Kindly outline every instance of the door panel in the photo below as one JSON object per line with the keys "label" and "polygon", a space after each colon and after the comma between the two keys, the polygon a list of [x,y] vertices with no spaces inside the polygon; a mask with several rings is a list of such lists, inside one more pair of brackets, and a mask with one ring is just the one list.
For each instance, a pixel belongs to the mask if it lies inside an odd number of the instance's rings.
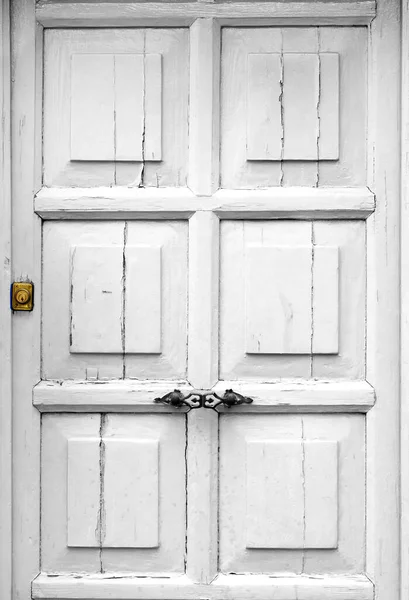
{"label": "door panel", "polygon": [[316,573],[361,573],[364,565],[365,453],[365,424],[363,415],[234,415],[224,414],[221,419],[220,444],[220,568],[223,573]]}
{"label": "door panel", "polygon": [[[44,227],[44,265],[43,370],[45,379],[99,379],[133,377],[140,379],[184,379],[186,375],[187,299],[187,224],[183,222],[103,222],[47,223]],[[58,297],[58,312],[54,309]]]}
{"label": "door panel", "polygon": [[366,184],[366,165],[367,34],[365,28],[228,28],[223,29],[222,79],[221,162],[222,187],[246,189],[283,185],[332,186],[337,185],[350,186]]}
{"label": "door panel", "polygon": [[221,225],[221,295],[220,318],[220,379],[232,380],[288,378],[363,379],[365,372],[365,312],[366,278],[365,227],[363,222],[292,221],[223,221]]}
{"label": "door panel", "polygon": [[109,186],[113,185],[142,186],[186,186],[188,139],[188,29],[146,29],[92,30],[46,30],[44,44],[44,185],[49,186]]}
{"label": "door panel", "polygon": [[184,571],[185,521],[185,417],[181,415],[63,415],[48,415],[43,418],[42,453],[42,564],[45,572],[131,572],[145,575]]}

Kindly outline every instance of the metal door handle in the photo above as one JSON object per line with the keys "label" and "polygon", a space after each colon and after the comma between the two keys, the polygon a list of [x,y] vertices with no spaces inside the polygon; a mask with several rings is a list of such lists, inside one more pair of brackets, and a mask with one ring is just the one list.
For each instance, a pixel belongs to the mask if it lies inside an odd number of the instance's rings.
{"label": "metal door handle", "polygon": [[153,402],[161,403],[172,406],[176,408],[180,408],[184,406],[190,407],[188,412],[192,409],[200,408],[202,405],[202,396],[194,392],[184,395],[179,389],[175,389],[170,392],[159,398],[155,398]]}
{"label": "metal door handle", "polygon": [[212,392],[205,395],[204,400],[202,406],[205,408],[209,408],[215,410],[221,403],[228,408],[235,406],[240,405],[244,403],[249,404],[253,402],[252,398],[245,396],[233,391],[232,389],[227,389],[222,397],[216,393]]}

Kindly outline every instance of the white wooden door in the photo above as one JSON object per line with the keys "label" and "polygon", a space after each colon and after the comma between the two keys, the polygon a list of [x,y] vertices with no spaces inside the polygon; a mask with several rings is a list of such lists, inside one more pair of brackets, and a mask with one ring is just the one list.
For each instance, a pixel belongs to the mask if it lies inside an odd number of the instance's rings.
{"label": "white wooden door", "polygon": [[[14,314],[14,599],[267,600],[398,600],[398,475],[398,171],[399,9],[397,1],[319,2],[55,3],[14,0],[13,8],[13,167],[14,279],[32,278],[36,288],[34,312]],[[174,389],[200,400],[191,410],[165,403]],[[230,407],[216,401],[229,390],[252,400]]]}

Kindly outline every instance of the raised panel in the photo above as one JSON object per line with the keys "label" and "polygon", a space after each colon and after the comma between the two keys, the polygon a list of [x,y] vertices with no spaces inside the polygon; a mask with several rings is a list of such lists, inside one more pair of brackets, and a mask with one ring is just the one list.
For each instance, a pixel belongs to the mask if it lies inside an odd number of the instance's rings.
{"label": "raised panel", "polygon": [[311,247],[248,247],[246,251],[246,352],[250,354],[286,354],[309,353],[311,348],[311,272],[312,252]]}
{"label": "raised panel", "polygon": [[291,354],[338,353],[338,248],[315,246],[305,247],[248,247],[246,253],[246,354]]}
{"label": "raised panel", "polygon": [[[145,114],[144,93],[144,56],[140,54],[115,54],[113,58],[114,74],[114,95],[115,103],[112,117],[115,133],[115,143],[110,160],[122,161],[137,160],[143,160],[143,145]],[[162,89],[158,89],[159,95]]]}
{"label": "raised panel", "polygon": [[71,160],[114,160],[115,133],[114,128],[114,95],[113,72],[113,56],[106,54],[73,54],[71,60]]}
{"label": "raised panel", "polygon": [[149,54],[145,56],[145,128],[144,151],[144,160],[151,161],[158,161],[162,158],[161,154],[162,146],[161,138],[162,124],[162,56],[158,54]]}
{"label": "raised panel", "polygon": [[105,525],[102,546],[106,548],[157,548],[159,544],[159,447],[158,440],[106,439],[104,443],[104,501]]}
{"label": "raised panel", "polygon": [[337,456],[337,442],[254,440],[247,440],[246,474],[246,548],[302,549],[309,548],[337,548],[338,509],[337,484],[338,479]]}
{"label": "raised panel", "polygon": [[285,53],[283,57],[284,67],[284,79],[282,105],[284,128],[284,145],[283,160],[317,160],[317,148],[319,132],[318,112],[319,100],[319,56],[311,54]]}
{"label": "raised panel", "polygon": [[75,353],[121,353],[123,348],[121,332],[122,328],[122,287],[123,253],[122,248],[117,246],[77,246],[72,249],[71,260],[71,340],[70,352]]}
{"label": "raised panel", "polygon": [[125,303],[125,353],[161,353],[161,324],[162,304],[161,300],[162,288],[161,257],[161,247],[137,246],[126,247],[126,280]]}
{"label": "raised panel", "polygon": [[248,54],[247,102],[247,158],[253,160],[280,160],[282,156],[282,148],[283,128],[281,107],[282,83],[282,57],[278,54]]}
{"label": "raised panel", "polygon": [[100,439],[87,437],[85,438],[68,438],[67,488],[67,547],[100,547]]}
{"label": "raised panel", "polygon": [[337,53],[292,53],[286,52],[282,54],[273,53],[248,54],[247,138],[247,160],[326,160],[338,158],[338,144],[339,114],[338,105],[339,87],[338,64],[339,58]]}
{"label": "raised panel", "polygon": [[339,248],[337,247],[314,246],[313,250],[312,305],[312,354],[338,354],[339,340]]}
{"label": "raised panel", "polygon": [[125,54],[73,54],[71,62],[71,160],[90,161],[126,161],[161,160],[161,55]]}

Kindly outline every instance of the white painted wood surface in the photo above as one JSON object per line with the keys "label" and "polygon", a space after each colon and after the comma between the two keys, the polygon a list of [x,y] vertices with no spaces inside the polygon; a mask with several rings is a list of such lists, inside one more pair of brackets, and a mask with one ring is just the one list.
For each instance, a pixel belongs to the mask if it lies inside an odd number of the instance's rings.
{"label": "white painted wood surface", "polygon": [[11,111],[10,16],[10,2],[3,2],[0,6],[1,51],[0,70],[1,89],[0,98],[0,113],[2,117],[0,123],[0,134],[2,141],[0,148],[0,211],[2,216],[0,228],[0,252],[2,267],[0,275],[0,296],[3,300],[0,307],[0,321],[2,333],[0,344],[0,394],[1,398],[0,409],[0,469],[2,484],[0,488],[0,570],[2,574],[0,581],[0,595],[7,598],[12,594],[12,445],[12,346],[11,313],[6,299],[11,281],[11,167]]}
{"label": "white painted wood surface", "polygon": [[[186,185],[187,176],[189,83],[188,30],[180,28],[166,29],[142,29],[138,27],[119,30],[83,29],[46,30],[44,38],[44,186],[102,186],[125,185],[129,187],[178,187]],[[77,88],[75,94],[69,93],[73,85]]]}
{"label": "white painted wood surface", "polygon": [[[277,378],[312,377],[351,379],[363,379],[365,372],[365,299],[366,287],[365,230],[361,222],[313,222],[277,221],[223,221],[221,227],[220,325],[220,371],[222,379],[241,380],[248,378],[270,380]],[[281,253],[279,259],[275,254],[278,247]],[[337,256],[342,268],[337,269]],[[326,305],[329,299],[333,300],[331,306]],[[288,254],[292,260],[285,264]]]}
{"label": "white painted wood surface", "polygon": [[[41,183],[41,101],[34,114],[34,8],[17,0],[15,23],[13,113],[14,148],[16,276],[34,276],[40,290],[40,229],[31,202],[42,185],[66,187],[42,189],[35,200],[37,213],[46,219],[43,231],[43,358],[40,364],[40,312],[17,316],[15,334],[16,448],[15,591],[22,599],[30,594],[30,581],[42,570],[33,585],[33,597],[64,598],[222,598],[353,599],[374,597],[372,581],[356,574],[369,571],[379,597],[397,598],[397,522],[394,518],[397,498],[397,275],[396,202],[396,156],[381,140],[396,144],[397,120],[385,130],[379,115],[396,114],[397,72],[389,67],[388,52],[397,59],[397,45],[382,46],[396,34],[395,1],[373,22],[371,58],[381,56],[380,71],[367,88],[367,33],[364,27],[315,27],[324,23],[336,25],[367,23],[374,15],[375,3],[144,3],[132,5],[40,2],[37,16],[54,29],[45,34],[44,179]],[[125,78],[135,56],[143,56],[145,87],[144,101],[153,109],[145,118],[141,161],[129,161],[138,118],[120,120],[109,144],[118,160],[67,160],[71,142],[66,118],[72,54],[105,55],[108,47],[118,81],[113,84],[113,103],[124,115],[136,97],[135,81]],[[245,353],[245,254],[258,245],[266,253],[272,248],[309,248],[306,268],[297,260],[292,273],[282,273],[293,301],[308,306],[301,323],[310,323],[295,354]],[[312,74],[303,84],[311,92],[309,108],[319,114],[319,124],[299,122],[298,94],[284,112],[283,125],[294,152],[309,156],[308,164],[297,164],[284,154],[273,164],[246,160],[246,57],[250,54],[288,56],[296,80],[309,74],[299,63],[304,59]],[[103,324],[116,339],[116,355],[103,346],[91,353],[69,353],[70,247],[113,245],[120,259],[113,271],[120,290],[119,311],[107,311]],[[294,470],[283,468],[277,482],[264,496],[272,498],[280,486],[289,493],[287,505],[278,493],[281,509],[295,518],[286,532],[281,530],[270,505],[260,509],[262,484],[251,484],[253,530],[245,531],[245,444],[263,446],[264,459],[249,461],[267,489],[271,482],[269,453],[277,438]],[[153,401],[178,386],[185,392],[211,388],[221,393],[230,387],[255,399],[252,405],[189,413]],[[94,446],[94,476],[75,477],[67,474],[67,439]],[[89,501],[91,482],[99,483],[99,506],[82,512],[67,547],[67,497],[75,514],[78,484]],[[254,313],[266,320],[266,304],[261,301],[269,271],[252,280],[263,264],[257,259],[248,271],[248,294],[260,286]],[[39,419],[29,396],[34,385],[34,405],[43,415],[42,457],[42,550],[39,556]],[[189,76],[188,30],[176,27],[198,18],[191,31],[191,67],[204,75]],[[369,183],[366,170],[366,100],[369,104]],[[83,319],[81,335],[88,339],[94,311]],[[96,158],[103,147],[90,141],[84,155]],[[37,101],[41,95],[41,47],[37,62]],[[93,536],[94,540],[75,546],[75,536]],[[332,119],[334,104],[339,108],[340,129]],[[189,84],[194,116],[188,120]],[[299,289],[300,278],[308,280],[307,292]],[[379,530],[388,553],[386,558],[379,544]],[[219,276],[221,319],[218,335]],[[221,181],[217,162],[221,142]],[[333,160],[323,160],[326,147]],[[288,549],[285,533],[293,533]],[[22,363],[30,366],[21,378]]]}
{"label": "white painted wood surface", "polygon": [[125,297],[124,323],[125,331],[124,349],[126,353],[161,353],[162,345],[162,266],[161,247],[149,246],[127,246],[125,253],[126,286],[124,291]]}
{"label": "white painted wood surface", "polygon": [[[221,187],[226,188],[253,189],[276,186],[366,186],[366,121],[367,39],[364,28],[334,28],[281,27],[274,28],[228,27],[223,29],[221,80]],[[283,110],[280,116],[283,160],[248,160],[247,152],[248,116],[250,107],[247,96],[248,57],[254,55],[281,55],[283,66],[281,77]],[[324,56],[324,67],[318,78],[318,56]],[[302,163],[294,162],[297,151],[306,156]],[[254,112],[264,111],[264,103],[254,107]],[[300,60],[306,62],[310,67],[297,68]],[[339,59],[339,98],[337,92],[338,54]],[[340,137],[338,129],[338,113],[342,129]],[[321,160],[325,155],[333,160]],[[301,85],[305,86],[305,92],[301,92]],[[286,64],[289,72],[285,76]]]}
{"label": "white painted wood surface", "polygon": [[338,542],[338,481],[337,442],[309,441],[283,441],[256,439],[246,439],[246,548],[263,549],[307,549],[318,548],[322,549],[337,548]]}
{"label": "white painted wood surface", "polygon": [[[70,325],[71,333],[70,353],[122,353],[121,321],[122,317],[122,276],[123,248],[118,246],[75,246],[71,248],[70,265],[71,279],[70,283],[71,293],[70,311],[71,321]],[[51,300],[57,298],[58,290],[50,290]]]}
{"label": "white painted wood surface", "polygon": [[189,135],[189,172],[188,185],[199,196],[209,196],[217,190],[219,185],[220,109],[220,25],[213,19],[200,18],[195,21],[190,29],[190,94]]}
{"label": "white painted wood surface", "polygon": [[408,376],[409,352],[409,280],[407,275],[409,271],[409,250],[408,246],[409,238],[408,226],[409,220],[409,190],[408,186],[409,164],[409,26],[409,3],[404,1],[401,5],[402,32],[401,71],[401,208],[400,228],[401,244],[401,269],[400,273],[401,289],[400,305],[401,317],[400,342],[401,365],[400,397],[401,401],[400,422],[401,435],[400,446],[400,509],[401,513],[400,536],[400,553],[401,567],[400,574],[401,598],[409,595],[409,547],[406,543],[409,533],[409,438],[404,432],[409,431],[409,380]]}
{"label": "white painted wood surface", "polygon": [[100,471],[99,467],[100,457],[100,440],[96,438],[68,438],[67,443],[67,547],[98,547],[100,543],[99,528],[95,526],[98,522],[98,513],[100,509]]}
{"label": "white painted wood surface", "polygon": [[399,233],[401,220],[399,200],[400,190],[400,133],[401,129],[400,114],[400,65],[401,57],[400,38],[401,28],[400,3],[381,0],[377,5],[378,16],[371,25],[368,122],[368,183],[377,196],[376,214],[367,223],[368,282],[367,365],[367,379],[376,389],[377,403],[367,416],[367,571],[370,578],[375,581],[378,597],[400,598],[400,546],[399,542],[400,524],[399,506],[400,464],[399,434],[407,436],[405,429],[400,430],[400,346],[399,342],[400,324],[400,296],[399,267],[401,250]]}
{"label": "white painted wood surface", "polygon": [[222,4],[208,2],[190,3],[172,2],[168,4],[152,2],[149,6],[143,3],[131,5],[116,3],[106,6],[102,3],[95,4],[62,2],[40,2],[37,7],[37,20],[46,27],[98,27],[156,25],[183,26],[190,25],[198,18],[218,18],[223,25],[263,24],[270,25],[284,24],[291,25],[322,25],[326,24],[341,25],[350,25],[367,24],[375,17],[376,5],[373,0],[366,0],[355,2],[328,2],[324,1],[312,2],[295,2],[290,6],[285,2],[276,2],[269,4],[262,2],[234,2]]}
{"label": "white painted wood surface", "polygon": [[[41,222],[33,214],[33,196],[41,187],[41,165],[42,71],[42,28],[36,26],[34,1],[17,1],[13,2],[11,17],[11,62],[13,66],[11,105],[12,169],[11,203],[12,233],[12,278],[32,280],[36,288],[36,310],[31,313],[13,315],[12,340],[13,411],[13,496],[12,517],[13,543],[12,558],[13,596],[29,599],[31,593],[31,582],[40,572],[40,453],[41,431],[39,414],[32,406],[32,388],[40,380],[41,294]],[[8,305],[8,299],[2,298],[2,306]]]}
{"label": "white painted wood surface", "polygon": [[249,54],[247,58],[248,62],[247,70],[248,74],[247,79],[247,158],[251,160],[280,160],[282,155],[282,139],[283,132],[281,96],[283,92],[282,88],[283,66],[282,57],[278,54]]}
{"label": "white painted wood surface", "polygon": [[[154,399],[161,396],[177,386],[185,395],[195,390],[185,382],[169,380],[140,382],[122,381],[43,381],[33,388],[33,403],[40,412],[129,412],[133,413],[146,412],[158,413],[169,412],[184,412],[185,408],[177,409],[166,405],[153,403]],[[365,381],[352,382],[296,380],[269,384],[238,381],[221,381],[213,389],[221,395],[228,389],[233,388],[243,395],[253,397],[253,403],[227,409],[219,407],[218,411],[241,412],[324,412],[357,412],[364,413],[371,409],[375,402],[375,390]]]}
{"label": "white painted wood surface", "polygon": [[[220,492],[219,534],[220,572],[225,573],[283,574],[287,572],[308,574],[325,573],[337,574],[355,573],[364,568],[365,552],[365,440],[363,436],[366,418],[362,415],[276,415],[272,416],[236,414],[222,414],[220,425]],[[319,443],[324,443],[317,456],[312,448]],[[338,452],[325,445],[338,443]],[[251,449],[252,455],[248,455],[249,443],[259,445]],[[335,498],[338,485],[338,519]],[[321,477],[326,480],[320,485],[315,484]]]}
{"label": "white painted wood surface", "polygon": [[195,600],[198,594],[205,594],[211,600],[216,600],[232,590],[237,600],[247,600],[250,594],[254,600],[269,600],[273,594],[281,600],[293,600],[297,595],[300,600],[373,600],[373,584],[365,576],[341,577],[325,577],[321,578],[301,576],[283,577],[268,577],[248,575],[240,576],[218,576],[210,586],[197,584],[192,588],[191,581],[186,577],[170,578],[159,583],[151,580],[125,577],[113,580],[107,577],[65,576],[48,577],[41,574],[33,583],[33,599],[54,599],[63,598],[67,600],[104,600],[107,596],[114,600],[132,600],[136,597],[142,597],[148,600]]}
{"label": "white painted wood surface", "polygon": [[222,189],[216,192],[212,197],[206,198],[194,195],[190,190],[182,188],[142,189],[120,187],[114,188],[42,188],[35,197],[35,211],[45,220],[89,219],[94,220],[121,219],[178,219],[189,218],[197,211],[214,211],[220,219],[270,219],[298,217],[304,219],[367,219],[375,209],[375,198],[368,188],[315,188],[307,187],[271,188],[256,190],[232,190]]}
{"label": "white painted wood surface", "polygon": [[104,449],[104,512],[105,522],[101,541],[103,548],[157,548],[159,544],[159,447],[157,439],[138,440],[126,439],[103,439]]}

